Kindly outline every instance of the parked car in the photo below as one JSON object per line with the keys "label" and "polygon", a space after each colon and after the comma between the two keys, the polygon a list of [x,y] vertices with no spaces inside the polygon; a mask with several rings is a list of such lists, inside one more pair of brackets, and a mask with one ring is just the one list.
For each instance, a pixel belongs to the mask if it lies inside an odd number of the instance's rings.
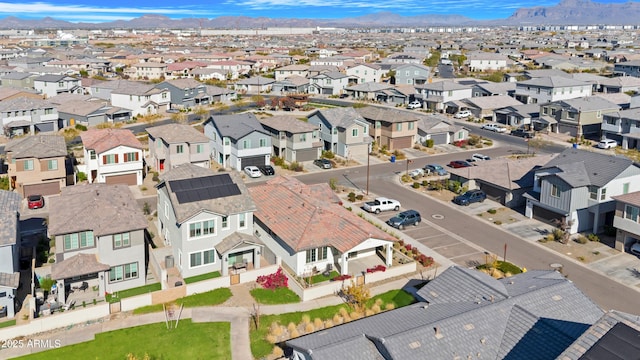
{"label": "parked car", "polygon": [[262,165],[258,167],[261,173],[267,176],[270,176],[275,174],[275,172],[274,168],[270,165]]}
{"label": "parked car", "polygon": [[407,109],[417,109],[422,107],[422,105],[420,101],[416,100],[414,100],[407,105]]}
{"label": "parked car", "polygon": [[45,204],[45,201],[43,195],[30,195],[27,197],[28,207],[30,209],[36,209],[43,208]]}
{"label": "parked car", "polygon": [[633,254],[640,257],[640,242],[635,242],[631,247],[629,251]]}
{"label": "parked car", "polygon": [[387,224],[393,227],[400,229],[404,229],[408,225],[412,225],[417,226],[421,221],[421,217],[420,213],[415,210],[408,210],[399,213],[395,216],[391,218],[387,221]]}
{"label": "parked car", "polygon": [[423,167],[427,175],[428,174],[433,174],[441,176],[447,175],[448,173],[441,165],[433,164],[428,164]]}
{"label": "parked car", "polygon": [[463,160],[454,160],[449,163],[449,166],[453,168],[460,168],[469,167],[473,166],[470,162]]}
{"label": "parked car", "polygon": [[340,98],[342,99],[350,97],[349,96],[349,94],[345,93],[341,94],[340,93],[339,98]]}
{"label": "parked car", "polygon": [[408,175],[413,178],[417,177],[421,177],[424,176],[425,173],[423,169],[414,169],[409,172]]}
{"label": "parked car", "polygon": [[488,123],[481,126],[481,129],[484,129],[489,130],[494,132],[503,133],[507,131],[507,129],[497,124],[492,123]]}
{"label": "parked car", "polygon": [[618,144],[615,140],[609,139],[601,139],[596,146],[601,149],[609,149],[614,148],[618,146]]}
{"label": "parked car", "polygon": [[454,203],[460,205],[467,206],[471,204],[477,202],[483,202],[486,198],[486,193],[481,190],[478,189],[474,190],[470,190],[460,195],[456,196],[453,200]]}
{"label": "parked car", "polygon": [[534,132],[527,130],[526,130],[522,128],[517,128],[519,129],[512,130],[510,133],[511,135],[524,138],[533,138],[534,136]]}
{"label": "parked car", "polygon": [[465,118],[472,117],[473,114],[468,110],[462,110],[460,111],[459,111],[454,114],[454,118],[460,119]]}
{"label": "parked car", "polygon": [[389,210],[399,211],[400,207],[400,203],[396,200],[382,197],[377,197],[374,201],[366,202],[364,203],[363,208],[365,211],[372,212],[377,214],[383,211],[391,211]]}
{"label": "parked car", "polygon": [[317,159],[313,161],[313,164],[323,169],[330,169],[332,168],[332,164],[328,159],[320,158],[322,159]]}
{"label": "parked car", "polygon": [[250,177],[253,178],[257,178],[262,176],[262,174],[260,170],[257,166],[247,166],[244,168],[244,172]]}
{"label": "parked car", "polygon": [[487,161],[492,159],[489,156],[477,153],[475,153],[472,155],[472,159],[475,161]]}

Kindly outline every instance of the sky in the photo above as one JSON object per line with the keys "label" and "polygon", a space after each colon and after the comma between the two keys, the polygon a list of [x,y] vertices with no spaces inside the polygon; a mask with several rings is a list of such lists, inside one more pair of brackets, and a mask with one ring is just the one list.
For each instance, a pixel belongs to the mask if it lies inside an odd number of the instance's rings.
{"label": "sky", "polygon": [[[38,19],[48,16],[58,20],[95,23],[119,20],[129,20],[147,14],[165,15],[171,18],[216,18],[222,16],[237,16],[281,18],[332,19],[355,17],[386,11],[405,16],[412,16],[428,14],[447,15],[461,15],[477,20],[500,19],[509,17],[516,9],[543,6],[553,6],[558,4],[559,0],[393,0],[207,0],[139,0],[135,1],[119,0],[106,1],[102,0],[56,0],[32,2],[15,1],[7,2],[0,0],[0,18],[13,16],[24,19]],[[630,0],[596,0],[600,3],[623,3]]]}

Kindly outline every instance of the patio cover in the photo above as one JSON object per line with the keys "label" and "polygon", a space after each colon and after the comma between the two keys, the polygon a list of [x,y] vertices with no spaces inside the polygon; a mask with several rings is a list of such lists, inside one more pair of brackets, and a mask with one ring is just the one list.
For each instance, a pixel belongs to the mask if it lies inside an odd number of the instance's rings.
{"label": "patio cover", "polygon": [[110,266],[99,262],[95,254],[87,254],[81,253],[53,265],[51,275],[53,279],[59,280],[96,273],[109,270]]}
{"label": "patio cover", "polygon": [[545,124],[557,124],[557,119],[556,121],[553,117],[547,116],[541,116],[541,117],[536,119],[532,119],[532,122],[540,123]]}
{"label": "patio cover", "polygon": [[247,245],[251,245],[263,247],[264,245],[258,238],[252,235],[236,232],[235,232],[230,235],[226,237],[216,246],[216,250],[220,256],[227,253],[232,250],[246,244]]}

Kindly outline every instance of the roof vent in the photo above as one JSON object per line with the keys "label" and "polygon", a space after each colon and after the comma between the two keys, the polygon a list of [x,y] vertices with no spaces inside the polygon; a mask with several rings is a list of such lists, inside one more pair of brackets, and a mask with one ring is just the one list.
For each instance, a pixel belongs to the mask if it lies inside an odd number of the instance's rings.
{"label": "roof vent", "polygon": [[469,323],[470,324],[466,324],[462,327],[466,330],[469,331],[474,329],[476,327],[473,324]]}
{"label": "roof vent", "polygon": [[422,344],[418,341],[414,341],[409,344],[409,348],[414,349],[419,348],[421,345]]}
{"label": "roof vent", "polygon": [[486,342],[486,338],[484,337],[480,339],[480,342],[483,346]]}
{"label": "roof vent", "polygon": [[435,328],[434,326],[434,330],[436,339],[440,339],[444,337],[443,336],[440,331],[439,329],[440,328],[436,326]]}
{"label": "roof vent", "polygon": [[563,299],[562,296],[558,295],[554,295],[553,297],[552,295],[552,299],[555,301],[559,301]]}

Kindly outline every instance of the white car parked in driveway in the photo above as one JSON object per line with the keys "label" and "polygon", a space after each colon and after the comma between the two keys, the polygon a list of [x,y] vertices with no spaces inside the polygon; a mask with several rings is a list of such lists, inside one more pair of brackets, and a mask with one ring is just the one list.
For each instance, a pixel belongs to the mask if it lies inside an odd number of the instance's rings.
{"label": "white car parked in driveway", "polygon": [[616,141],[611,139],[602,139],[597,145],[598,148],[603,149],[609,149],[617,147],[618,145]]}
{"label": "white car parked in driveway", "polygon": [[244,168],[244,172],[250,177],[253,178],[257,178],[262,176],[262,174],[260,170],[257,166],[247,166]]}
{"label": "white car parked in driveway", "polygon": [[459,111],[454,114],[454,118],[460,119],[465,118],[471,117],[473,114],[468,110],[462,110],[460,111]]}
{"label": "white car parked in driveway", "polygon": [[422,107],[422,105],[419,100],[414,100],[407,105],[407,109],[418,109]]}
{"label": "white car parked in driveway", "polygon": [[494,132],[503,133],[507,131],[507,129],[497,124],[492,123],[488,123],[481,126],[481,129],[484,129],[489,130]]}
{"label": "white car parked in driveway", "polygon": [[419,168],[417,169],[411,170],[408,174],[409,176],[413,178],[417,177],[421,177],[425,175],[425,171],[423,169]]}

